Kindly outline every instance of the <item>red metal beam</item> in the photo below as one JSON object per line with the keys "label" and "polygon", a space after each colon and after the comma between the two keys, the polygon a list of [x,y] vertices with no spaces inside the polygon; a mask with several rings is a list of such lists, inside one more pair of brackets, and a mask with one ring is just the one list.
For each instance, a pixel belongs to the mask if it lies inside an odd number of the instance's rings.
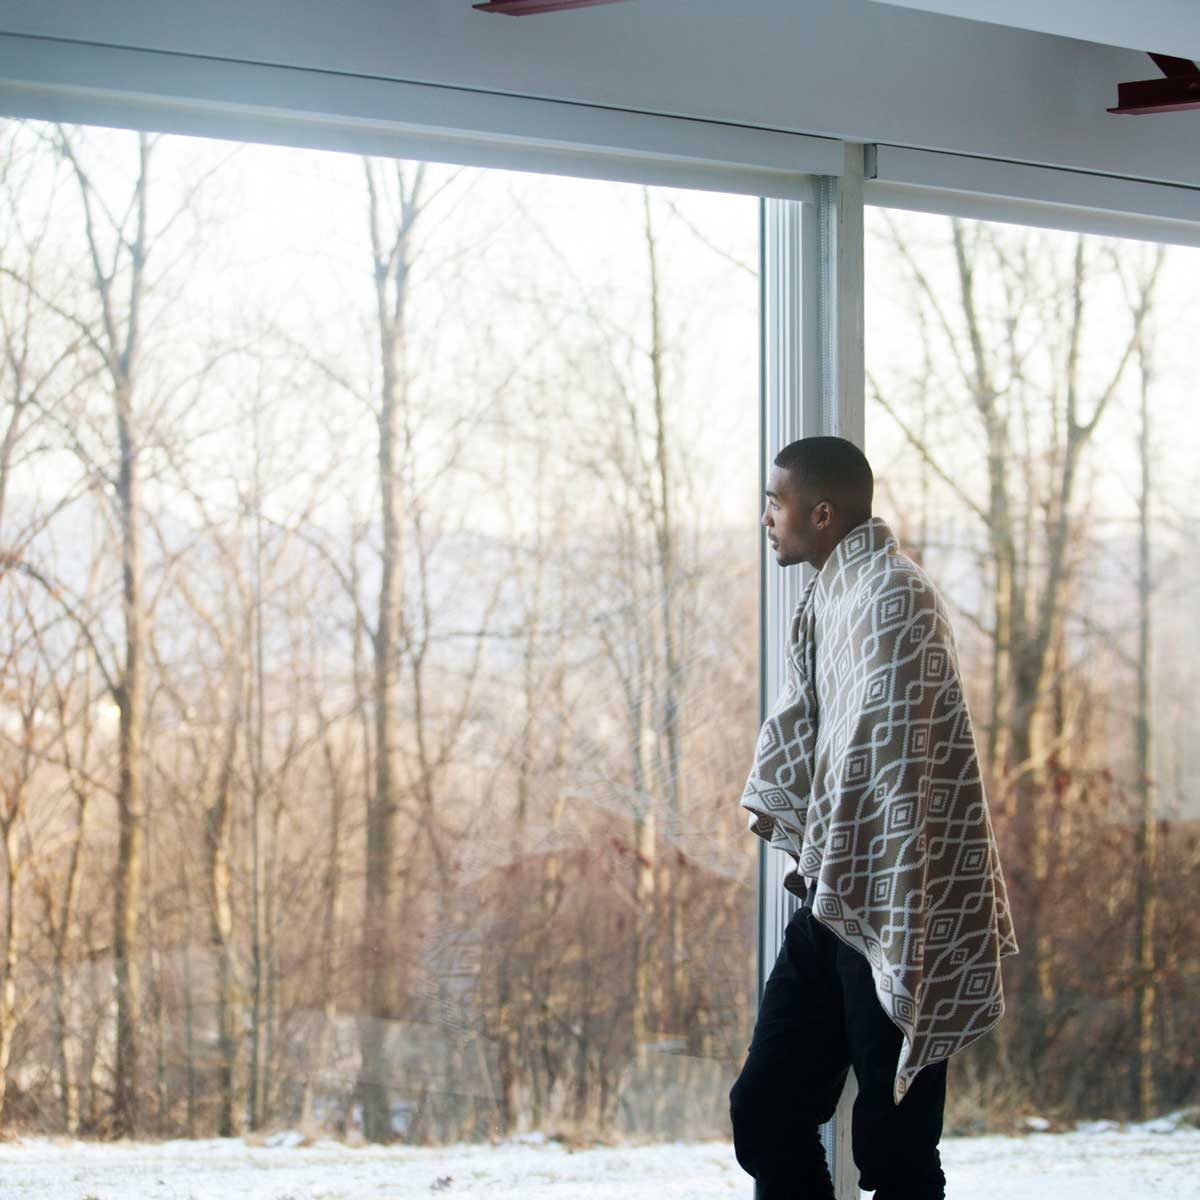
{"label": "red metal beam", "polygon": [[1151,53],[1150,56],[1163,72],[1166,77],[1118,84],[1118,106],[1108,109],[1109,113],[1139,115],[1175,111],[1200,110],[1200,68],[1192,60]]}
{"label": "red metal beam", "polygon": [[1195,74],[1198,69],[1196,63],[1189,59],[1158,54],[1150,52],[1149,56],[1166,76],[1170,77],[1189,76]]}
{"label": "red metal beam", "polygon": [[472,6],[479,11],[505,15],[520,16],[567,10],[605,4],[623,2],[623,0],[490,0],[484,3],[477,3]]}

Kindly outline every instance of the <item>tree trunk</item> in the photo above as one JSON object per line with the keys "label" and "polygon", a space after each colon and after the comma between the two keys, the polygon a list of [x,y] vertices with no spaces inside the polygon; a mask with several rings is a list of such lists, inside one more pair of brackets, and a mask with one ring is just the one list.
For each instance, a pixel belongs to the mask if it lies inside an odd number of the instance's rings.
{"label": "tree trunk", "polygon": [[1136,855],[1136,917],[1134,954],[1136,983],[1134,1005],[1136,1044],[1134,1095],[1135,1110],[1143,1120],[1150,1117],[1156,1106],[1154,1071],[1155,1062],[1156,964],[1155,928],[1157,911],[1158,854],[1151,713],[1152,576],[1151,555],[1152,484],[1151,423],[1149,396],[1151,379],[1150,352],[1146,337],[1138,341],[1141,372],[1139,447],[1140,485],[1138,496],[1138,626],[1136,668],[1136,704],[1134,724],[1135,764],[1135,787],[1140,813]]}
{"label": "tree trunk", "polygon": [[337,1013],[335,983],[339,965],[337,950],[342,911],[341,866],[341,833],[343,818],[342,771],[334,756],[328,723],[318,700],[316,705],[323,736],[322,745],[330,795],[330,836],[324,886],[325,896],[321,956],[321,1015],[317,1040],[304,1083],[301,1106],[302,1120],[307,1123],[313,1119],[316,1081],[320,1079]]}
{"label": "tree trunk", "polygon": [[52,1015],[55,1061],[55,1068],[57,1073],[63,1128],[68,1137],[73,1137],[79,1132],[80,1116],[79,1090],[75,1068],[75,1037],[71,1034],[67,1005],[64,964],[56,951],[54,975],[52,982]]}
{"label": "tree trunk", "polygon": [[[69,1017],[66,970],[75,912],[75,904],[82,876],[85,819],[90,795],[88,784],[74,776],[72,785],[77,801],[77,815],[59,921],[54,921],[54,900],[48,884],[43,897],[54,945],[52,996],[56,1067],[58,1075],[64,1129],[69,1137],[79,1133],[81,1115],[77,1064],[82,1064],[82,1049]],[[84,704],[83,723],[81,759],[85,761],[93,730],[90,706]],[[90,661],[84,695],[92,696]]]}
{"label": "tree trunk", "polygon": [[208,888],[209,940],[216,966],[217,1082],[217,1132],[220,1137],[235,1137],[235,1103],[236,1027],[232,938],[233,927],[229,841],[232,824],[232,799],[239,721],[244,695],[244,674],[242,670],[235,681],[222,749],[221,765],[214,800],[206,815],[206,869]]}
{"label": "tree trunk", "polygon": [[19,844],[16,803],[13,799],[14,810],[3,821],[3,835],[5,854],[5,872],[4,971],[0,992],[0,1120],[4,1115],[8,1080],[16,1022],[16,971],[19,959],[19,939],[20,929],[17,889],[20,875]]}
{"label": "tree trunk", "polygon": [[125,381],[116,390],[116,407],[120,460],[117,492],[122,531],[123,600],[125,635],[125,665],[118,696],[119,720],[118,855],[116,874],[113,951],[117,1006],[116,1057],[114,1106],[115,1130],[122,1135],[135,1135],[139,1123],[138,1100],[139,1019],[140,1012],[139,931],[146,816],[143,805],[142,754],[144,707],[144,610],[141,529],[142,518],[136,435],[134,431],[131,382]]}
{"label": "tree trunk", "polygon": [[[654,524],[658,574],[659,628],[662,659],[660,737],[666,746],[665,762],[659,752],[659,771],[664,793],[668,844],[677,847],[682,830],[681,731],[681,700],[683,668],[679,631],[681,627],[677,536],[673,516],[673,499],[664,371],[665,346],[662,322],[662,302],[657,239],[653,226],[650,191],[643,188],[644,224],[649,270],[650,326],[650,360],[654,417],[654,453],[656,508]],[[686,987],[682,940],[683,916],[679,894],[680,857],[674,854],[664,865],[666,898],[668,1003],[670,1011],[675,1013]]]}
{"label": "tree trunk", "polygon": [[183,990],[186,1073],[186,1107],[185,1128],[187,1137],[194,1138],[198,1135],[197,1120],[198,1074],[196,1061],[195,994],[192,960],[194,933],[191,927],[191,898],[188,897],[189,925],[186,943],[182,949],[184,974]]}
{"label": "tree trunk", "polygon": [[266,995],[263,896],[262,812],[266,787],[265,741],[266,735],[265,693],[262,498],[259,470],[261,459],[260,433],[256,410],[255,426],[254,493],[255,514],[253,624],[254,682],[253,686],[254,706],[252,729],[250,820],[251,884],[251,1016],[247,1119],[251,1130],[259,1128],[265,1117],[264,1068]]}
{"label": "tree trunk", "polygon": [[[119,670],[105,672],[119,711],[117,808],[118,848],[113,882],[114,922],[112,945],[116,1006],[116,1046],[113,1127],[118,1136],[137,1132],[140,994],[139,935],[145,831],[142,760],[145,713],[145,679],[146,607],[143,578],[142,531],[143,520],[139,458],[143,445],[134,402],[142,335],[141,325],[150,239],[148,217],[151,141],[147,134],[137,134],[139,171],[130,196],[115,206],[105,203],[83,165],[67,130],[57,127],[58,147],[74,173],[83,209],[92,276],[91,281],[100,310],[88,340],[101,352],[111,394],[119,455],[112,498],[120,529],[124,660]],[[109,220],[114,247],[103,246],[98,220]],[[111,213],[124,210],[128,216],[118,224]],[[124,293],[119,299],[115,292],[119,279]]]}
{"label": "tree trunk", "polygon": [[400,164],[395,165],[401,208],[399,223],[391,227],[385,241],[383,196],[373,163],[365,160],[381,377],[377,423],[377,456],[382,543],[376,627],[373,632],[375,767],[373,788],[367,800],[365,885],[363,928],[363,1017],[360,1030],[362,1065],[358,1085],[366,1139],[378,1143],[393,1138],[386,1061],[386,1023],[392,1016],[397,966],[389,952],[398,922],[396,862],[399,811],[397,802],[399,735],[395,702],[399,677],[399,638],[403,608],[404,537],[400,472],[404,450],[400,440],[405,395],[404,352],[413,226],[418,216],[422,169],[409,187]]}
{"label": "tree trunk", "polygon": [[650,1010],[650,949],[651,945],[656,837],[656,821],[652,811],[643,811],[635,819],[632,962],[633,1015],[631,1030],[635,1063],[644,1065]]}

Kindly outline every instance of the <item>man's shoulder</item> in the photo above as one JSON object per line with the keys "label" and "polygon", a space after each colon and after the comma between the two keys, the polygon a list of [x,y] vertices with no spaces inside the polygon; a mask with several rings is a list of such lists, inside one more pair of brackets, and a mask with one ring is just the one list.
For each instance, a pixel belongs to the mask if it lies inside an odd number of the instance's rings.
{"label": "man's shoulder", "polygon": [[884,603],[890,598],[902,595],[907,596],[910,612],[923,610],[934,613],[944,620],[948,619],[948,610],[941,592],[925,569],[901,550],[893,548],[888,553],[878,555],[870,570],[861,574],[852,602],[861,605]]}
{"label": "man's shoulder", "polygon": [[888,551],[874,556],[869,570],[863,572],[859,583],[870,592],[881,592],[890,587],[909,586],[936,591],[934,583],[924,568],[902,550],[892,547]]}

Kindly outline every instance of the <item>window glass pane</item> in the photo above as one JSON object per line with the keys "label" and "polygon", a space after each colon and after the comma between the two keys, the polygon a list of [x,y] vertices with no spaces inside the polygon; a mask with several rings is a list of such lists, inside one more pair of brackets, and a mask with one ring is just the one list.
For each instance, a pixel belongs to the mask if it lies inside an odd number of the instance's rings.
{"label": "window glass pane", "polygon": [[1008,1014],[997,1029],[951,1060],[947,1132],[1007,1131],[1031,1113],[1061,1122],[1158,1117],[1197,1103],[1198,967],[1194,880],[1200,818],[1194,724],[1198,714],[1194,496],[1200,440],[1192,404],[1197,251],[876,209],[867,211],[868,450],[877,474],[877,511],[891,523],[905,549],[926,566],[950,602],[1021,954],[1003,961]]}
{"label": "window glass pane", "polygon": [[[2,125],[0,489],[5,685],[2,743],[9,967],[18,989],[0,998],[0,1076],[5,1118],[29,1132],[181,1139],[278,1133],[434,1146],[492,1139],[725,1139],[728,1095],[753,1019],[757,856],[737,803],[757,725],[758,409],[757,202],[751,199],[11,121]],[[544,1168],[511,1141],[502,1157],[391,1159],[391,1174],[339,1180],[347,1197],[493,1170],[511,1183]],[[736,1167],[725,1144],[696,1166],[719,1178]]]}

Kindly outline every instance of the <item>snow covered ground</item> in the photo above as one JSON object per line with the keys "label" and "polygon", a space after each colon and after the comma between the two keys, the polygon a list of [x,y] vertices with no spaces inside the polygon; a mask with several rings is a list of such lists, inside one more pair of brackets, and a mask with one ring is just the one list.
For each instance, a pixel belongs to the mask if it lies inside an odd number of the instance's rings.
{"label": "snow covered ground", "polygon": [[[0,1144],[0,1200],[307,1200],[396,1200],[434,1195],[511,1200],[701,1200],[751,1196],[749,1181],[737,1166],[728,1142],[593,1148],[574,1152],[534,1136],[494,1146],[458,1146],[436,1149],[350,1148],[329,1141],[303,1146],[298,1135],[284,1133],[268,1139],[270,1145],[252,1147],[237,1139],[145,1144],[93,1144],[34,1139]],[[1200,1131],[1176,1116],[1136,1126],[1096,1121],[1069,1133],[1033,1133],[1023,1137],[946,1138],[941,1144],[950,1200],[1092,1200],[1113,1195],[1125,1200],[1195,1200],[1200,1194]]]}

